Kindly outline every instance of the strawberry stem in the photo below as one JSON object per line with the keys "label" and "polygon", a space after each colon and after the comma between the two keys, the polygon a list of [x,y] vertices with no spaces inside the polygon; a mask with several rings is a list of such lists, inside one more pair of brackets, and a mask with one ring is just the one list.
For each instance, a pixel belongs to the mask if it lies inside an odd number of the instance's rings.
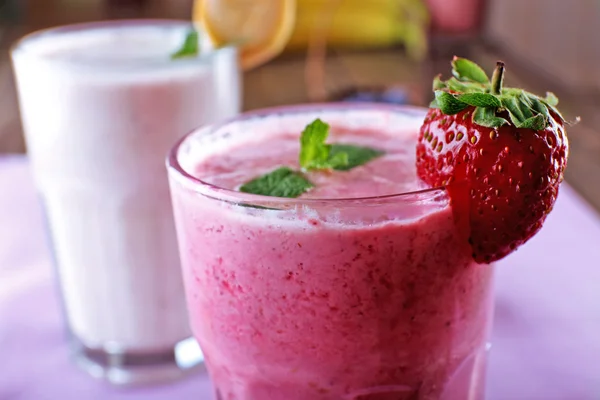
{"label": "strawberry stem", "polygon": [[492,77],[491,84],[491,93],[495,95],[501,95],[502,89],[504,74],[505,65],[503,61],[498,61]]}

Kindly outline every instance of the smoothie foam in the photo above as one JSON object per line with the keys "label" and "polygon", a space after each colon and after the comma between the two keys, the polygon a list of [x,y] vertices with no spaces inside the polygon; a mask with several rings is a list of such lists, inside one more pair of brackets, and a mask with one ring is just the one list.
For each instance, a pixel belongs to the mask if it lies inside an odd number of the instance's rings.
{"label": "smoothie foam", "polygon": [[[490,318],[490,291],[492,267],[473,264],[468,246],[459,238],[444,190],[398,196],[388,196],[422,189],[415,172],[413,149],[422,115],[393,116],[391,112],[366,109],[363,117],[383,123],[356,123],[362,113],[327,112],[284,117],[274,116],[257,124],[250,120],[239,133],[235,123],[218,129],[226,134],[212,142],[217,153],[210,154],[205,147],[184,144],[180,151],[184,169],[205,182],[234,190],[241,184],[280,165],[297,166],[299,124],[294,120],[320,117],[333,125],[330,142],[361,144],[387,151],[383,157],[348,172],[310,173],[309,178],[317,187],[297,200],[277,199],[268,210],[239,206],[205,197],[206,188],[191,190],[185,181],[172,179],[172,191],[192,328],[201,345],[219,398],[247,400],[362,399],[434,399],[455,400],[482,399],[485,347]],[[385,196],[377,199],[347,200],[317,200]],[[218,144],[226,140],[230,147]]]}

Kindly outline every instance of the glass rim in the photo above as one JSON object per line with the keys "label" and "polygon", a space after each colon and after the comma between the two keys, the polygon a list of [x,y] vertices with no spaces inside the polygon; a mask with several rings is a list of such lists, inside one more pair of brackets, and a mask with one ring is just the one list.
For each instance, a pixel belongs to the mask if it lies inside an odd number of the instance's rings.
{"label": "glass rim", "polygon": [[179,160],[179,152],[186,141],[196,134],[207,135],[216,132],[232,123],[275,115],[285,116],[292,114],[323,112],[340,110],[371,110],[402,114],[425,115],[426,109],[422,107],[402,105],[390,105],[378,103],[320,103],[293,105],[264,108],[243,113],[218,123],[202,126],[191,131],[178,140],[171,149],[166,158],[166,165],[169,175],[179,183],[195,192],[214,199],[236,204],[255,205],[263,205],[267,203],[271,205],[289,205],[344,204],[375,202],[396,199],[406,202],[416,202],[432,199],[447,192],[445,186],[436,187],[385,195],[342,198],[283,198],[245,193],[215,185],[196,177],[187,171],[181,164]]}
{"label": "glass rim", "polygon": [[[58,65],[93,67],[101,65],[102,69],[115,69],[124,64],[119,62],[103,63],[70,58],[68,60],[48,57],[31,50],[26,49],[27,44],[33,41],[63,34],[69,34],[94,29],[128,27],[187,27],[193,27],[193,22],[188,20],[160,18],[142,18],[138,19],[124,19],[84,22],[61,25],[37,30],[27,34],[16,40],[9,48],[10,57],[20,54],[51,62]],[[176,63],[170,57],[163,60],[157,60],[153,62],[143,61],[138,62],[137,65],[161,67],[175,65],[179,66],[184,65],[203,64],[208,62],[222,53],[228,53],[237,51],[236,45],[227,45],[217,48],[212,48],[193,57],[178,58]],[[132,65],[130,60],[128,65]]]}

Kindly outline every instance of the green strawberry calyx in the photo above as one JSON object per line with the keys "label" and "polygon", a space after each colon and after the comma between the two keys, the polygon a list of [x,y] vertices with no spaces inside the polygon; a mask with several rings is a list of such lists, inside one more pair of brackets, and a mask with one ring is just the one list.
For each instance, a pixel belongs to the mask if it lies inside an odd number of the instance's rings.
{"label": "green strawberry calyx", "polygon": [[505,125],[511,125],[517,128],[523,128],[537,130],[542,130],[549,126],[552,113],[562,121],[563,117],[557,109],[558,99],[553,93],[549,92],[543,98],[519,88],[503,88],[503,83],[505,67],[503,62],[499,61],[490,81],[484,70],[477,64],[464,58],[454,57],[452,63],[452,77],[444,82],[439,75],[434,79],[433,86],[435,98],[429,107],[440,109],[444,114],[453,115],[458,113],[471,106],[476,108],[471,116],[474,124],[489,128],[498,128]]}

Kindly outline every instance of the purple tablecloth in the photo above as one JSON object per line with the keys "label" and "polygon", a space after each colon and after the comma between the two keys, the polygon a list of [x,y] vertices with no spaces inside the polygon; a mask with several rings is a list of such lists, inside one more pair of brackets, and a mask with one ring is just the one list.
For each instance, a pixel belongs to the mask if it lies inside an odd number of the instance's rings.
{"label": "purple tablecloth", "polygon": [[[492,340],[493,344],[488,373],[488,400],[600,400],[600,217],[569,188],[564,184],[555,209],[549,218],[544,229],[522,249],[498,264],[496,286],[496,313]],[[89,377],[69,363],[53,283],[47,245],[43,235],[41,217],[26,159],[21,157],[0,158],[0,400],[51,400],[68,398],[114,400],[210,400],[210,383],[203,372],[171,385],[131,389],[113,388]]]}

